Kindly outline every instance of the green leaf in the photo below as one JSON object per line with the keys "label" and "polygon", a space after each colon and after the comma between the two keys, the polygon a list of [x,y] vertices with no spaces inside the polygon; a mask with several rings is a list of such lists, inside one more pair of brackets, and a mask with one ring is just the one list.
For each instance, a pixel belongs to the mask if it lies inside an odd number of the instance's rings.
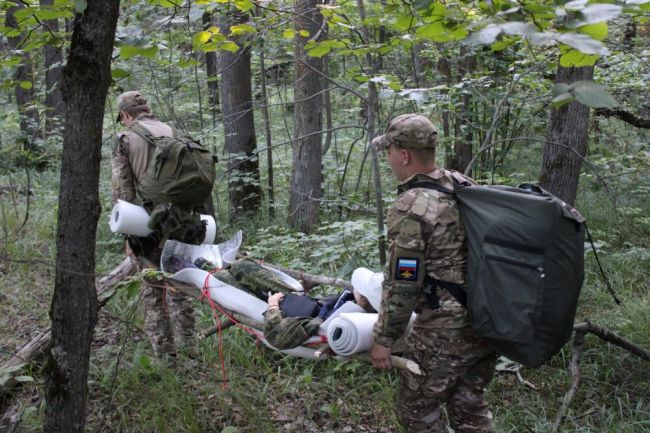
{"label": "green leaf", "polygon": [[124,78],[130,75],[131,74],[127,71],[122,69],[117,68],[119,69],[114,69],[111,71],[111,75],[114,80]]}
{"label": "green leaf", "polygon": [[234,3],[235,7],[244,12],[248,12],[253,6],[253,4],[251,0],[234,0]]}
{"label": "green leaf", "polygon": [[563,83],[558,83],[557,85],[556,83],[552,90],[552,95],[555,97],[559,96],[563,94],[569,93],[570,89],[570,85]]}
{"label": "green leaf", "polygon": [[287,39],[291,39],[294,38],[295,34],[295,31],[292,29],[285,29],[282,34],[283,38]]}
{"label": "green leaf", "polygon": [[400,32],[403,32],[408,30],[411,29],[414,24],[414,18],[413,16],[409,14],[409,15],[399,17],[394,23],[392,27],[396,30]]}
{"label": "green leaf", "polygon": [[205,44],[211,39],[212,35],[212,33],[208,31],[200,31],[195,34],[193,38],[193,45],[196,46],[203,44]]}
{"label": "green leaf", "polygon": [[219,45],[219,49],[234,53],[238,51],[239,47],[235,42],[231,41],[227,41]]}
{"label": "green leaf", "polygon": [[581,26],[577,30],[579,33],[588,35],[594,39],[598,41],[603,41],[607,37],[608,31],[608,26],[607,22],[599,22],[601,23],[590,24]]}
{"label": "green leaf", "polygon": [[574,67],[593,66],[600,57],[599,55],[595,55],[585,54],[575,49],[571,49],[566,52],[560,57],[560,65],[563,67]]}
{"label": "green leaf", "polygon": [[235,433],[239,430],[236,427],[232,426],[228,426],[221,430],[221,433]]}
{"label": "green leaf", "polygon": [[252,26],[247,24],[242,24],[238,25],[235,25],[230,27],[230,34],[236,36],[245,34],[250,33],[255,33],[256,31],[255,27]]}
{"label": "green leaf", "polygon": [[561,107],[574,101],[575,97],[570,93],[564,93],[554,98],[551,102],[551,107],[555,109],[557,109]]}
{"label": "green leaf", "polygon": [[146,47],[138,47],[130,45],[122,45],[120,48],[120,57],[124,60],[128,60],[135,56],[140,56],[146,58],[154,58],[158,52],[158,46]]}
{"label": "green leaf", "polygon": [[28,90],[32,88],[33,87],[33,83],[30,81],[20,81],[19,83],[19,87],[23,89]]}
{"label": "green leaf", "polygon": [[576,100],[584,105],[594,108],[611,108],[617,105],[616,101],[607,90],[605,87],[592,81],[578,81],[571,84],[572,91]]}
{"label": "green leaf", "polygon": [[81,14],[83,14],[87,7],[87,0],[75,0],[75,12]]}
{"label": "green leaf", "polygon": [[299,35],[303,37],[309,37],[310,35],[309,31],[303,29],[299,31]]}
{"label": "green leaf", "polygon": [[307,53],[310,57],[314,57],[319,58],[327,54],[331,51],[331,49],[329,45],[322,44],[318,44],[313,48],[308,50]]}

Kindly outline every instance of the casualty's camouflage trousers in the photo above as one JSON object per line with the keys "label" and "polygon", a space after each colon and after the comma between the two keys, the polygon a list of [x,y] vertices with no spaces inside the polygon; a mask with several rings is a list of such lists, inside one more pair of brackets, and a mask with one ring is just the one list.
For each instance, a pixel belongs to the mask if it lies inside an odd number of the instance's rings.
{"label": "casualty's camouflage trousers", "polygon": [[431,324],[417,321],[407,339],[407,348],[403,356],[418,362],[424,374],[420,376],[407,372],[401,372],[401,382],[396,396],[395,407],[397,417],[401,425],[410,433],[447,433],[447,422],[441,406],[445,404],[449,422],[456,433],[492,433],[496,432],[493,420],[484,397],[484,390],[493,377],[497,356],[484,341],[480,340],[469,326],[457,328],[430,328]]}

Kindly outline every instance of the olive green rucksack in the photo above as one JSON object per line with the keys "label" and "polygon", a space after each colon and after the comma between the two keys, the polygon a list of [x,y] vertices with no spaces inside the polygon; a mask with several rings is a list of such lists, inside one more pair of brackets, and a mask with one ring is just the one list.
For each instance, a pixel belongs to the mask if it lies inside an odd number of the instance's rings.
{"label": "olive green rucksack", "polygon": [[203,206],[205,202],[210,196],[215,178],[215,158],[202,144],[187,135],[179,135],[175,128],[172,137],[163,136],[157,137],[140,124],[134,123],[128,129],[137,134],[155,147],[153,156],[141,181],[137,186],[137,192],[142,198],[146,207],[150,208],[157,205],[170,203],[188,212]]}
{"label": "olive green rucksack", "polygon": [[547,361],[567,343],[572,334],[578,300],[584,277],[583,260],[584,252],[585,220],[579,212],[557,197],[533,184],[522,184],[518,188],[498,185],[481,186],[457,183],[453,191],[433,182],[416,182],[408,188],[429,188],[455,197],[459,204],[460,216],[465,230],[468,252],[466,287],[436,280],[438,285],[446,289],[467,308],[472,328],[501,354],[528,367],[537,367]]}

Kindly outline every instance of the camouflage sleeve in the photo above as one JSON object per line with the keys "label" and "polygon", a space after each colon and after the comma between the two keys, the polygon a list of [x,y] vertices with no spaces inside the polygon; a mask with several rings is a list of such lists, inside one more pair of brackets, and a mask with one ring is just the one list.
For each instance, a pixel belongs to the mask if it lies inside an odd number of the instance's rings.
{"label": "camouflage sleeve", "polygon": [[279,308],[274,308],[266,311],[264,320],[265,326],[265,334],[269,330],[275,327],[284,319],[284,315]]}
{"label": "camouflage sleeve", "polygon": [[128,138],[124,135],[119,135],[115,137],[112,148],[112,176],[111,181],[112,199],[114,204],[120,199],[131,203],[135,202],[136,196],[135,182],[131,166],[128,157]]}
{"label": "camouflage sleeve", "polygon": [[387,220],[388,228],[389,255],[384,272],[384,280],[382,288],[382,300],[378,319],[374,328],[374,335],[376,343],[390,348],[398,338],[404,335],[411,315],[415,308],[422,289],[425,273],[425,260],[426,244],[421,221],[407,213],[391,209]]}

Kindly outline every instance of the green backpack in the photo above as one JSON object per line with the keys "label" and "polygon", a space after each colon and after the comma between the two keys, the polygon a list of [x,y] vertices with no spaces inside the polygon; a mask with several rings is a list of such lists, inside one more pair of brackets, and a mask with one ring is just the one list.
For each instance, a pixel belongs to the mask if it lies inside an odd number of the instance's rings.
{"label": "green backpack", "polygon": [[501,354],[528,367],[537,367],[547,361],[568,342],[572,334],[576,310],[584,276],[584,252],[585,220],[579,212],[557,197],[533,184],[523,184],[516,188],[496,185],[484,186],[457,183],[453,192],[432,181],[411,183],[408,188],[429,188],[455,197],[459,204],[460,215],[465,231],[468,253],[466,287],[442,281],[434,281],[438,285],[445,288],[466,307],[473,329]]}
{"label": "green backpack", "polygon": [[134,123],[128,129],[139,135],[149,143],[155,146],[154,154],[141,181],[136,187],[139,194],[147,207],[170,203],[186,211],[190,212],[197,208],[201,207],[210,196],[215,179],[215,159],[211,153],[197,141],[186,135],[179,135],[175,128],[172,137],[163,136],[157,137],[140,124]]}

